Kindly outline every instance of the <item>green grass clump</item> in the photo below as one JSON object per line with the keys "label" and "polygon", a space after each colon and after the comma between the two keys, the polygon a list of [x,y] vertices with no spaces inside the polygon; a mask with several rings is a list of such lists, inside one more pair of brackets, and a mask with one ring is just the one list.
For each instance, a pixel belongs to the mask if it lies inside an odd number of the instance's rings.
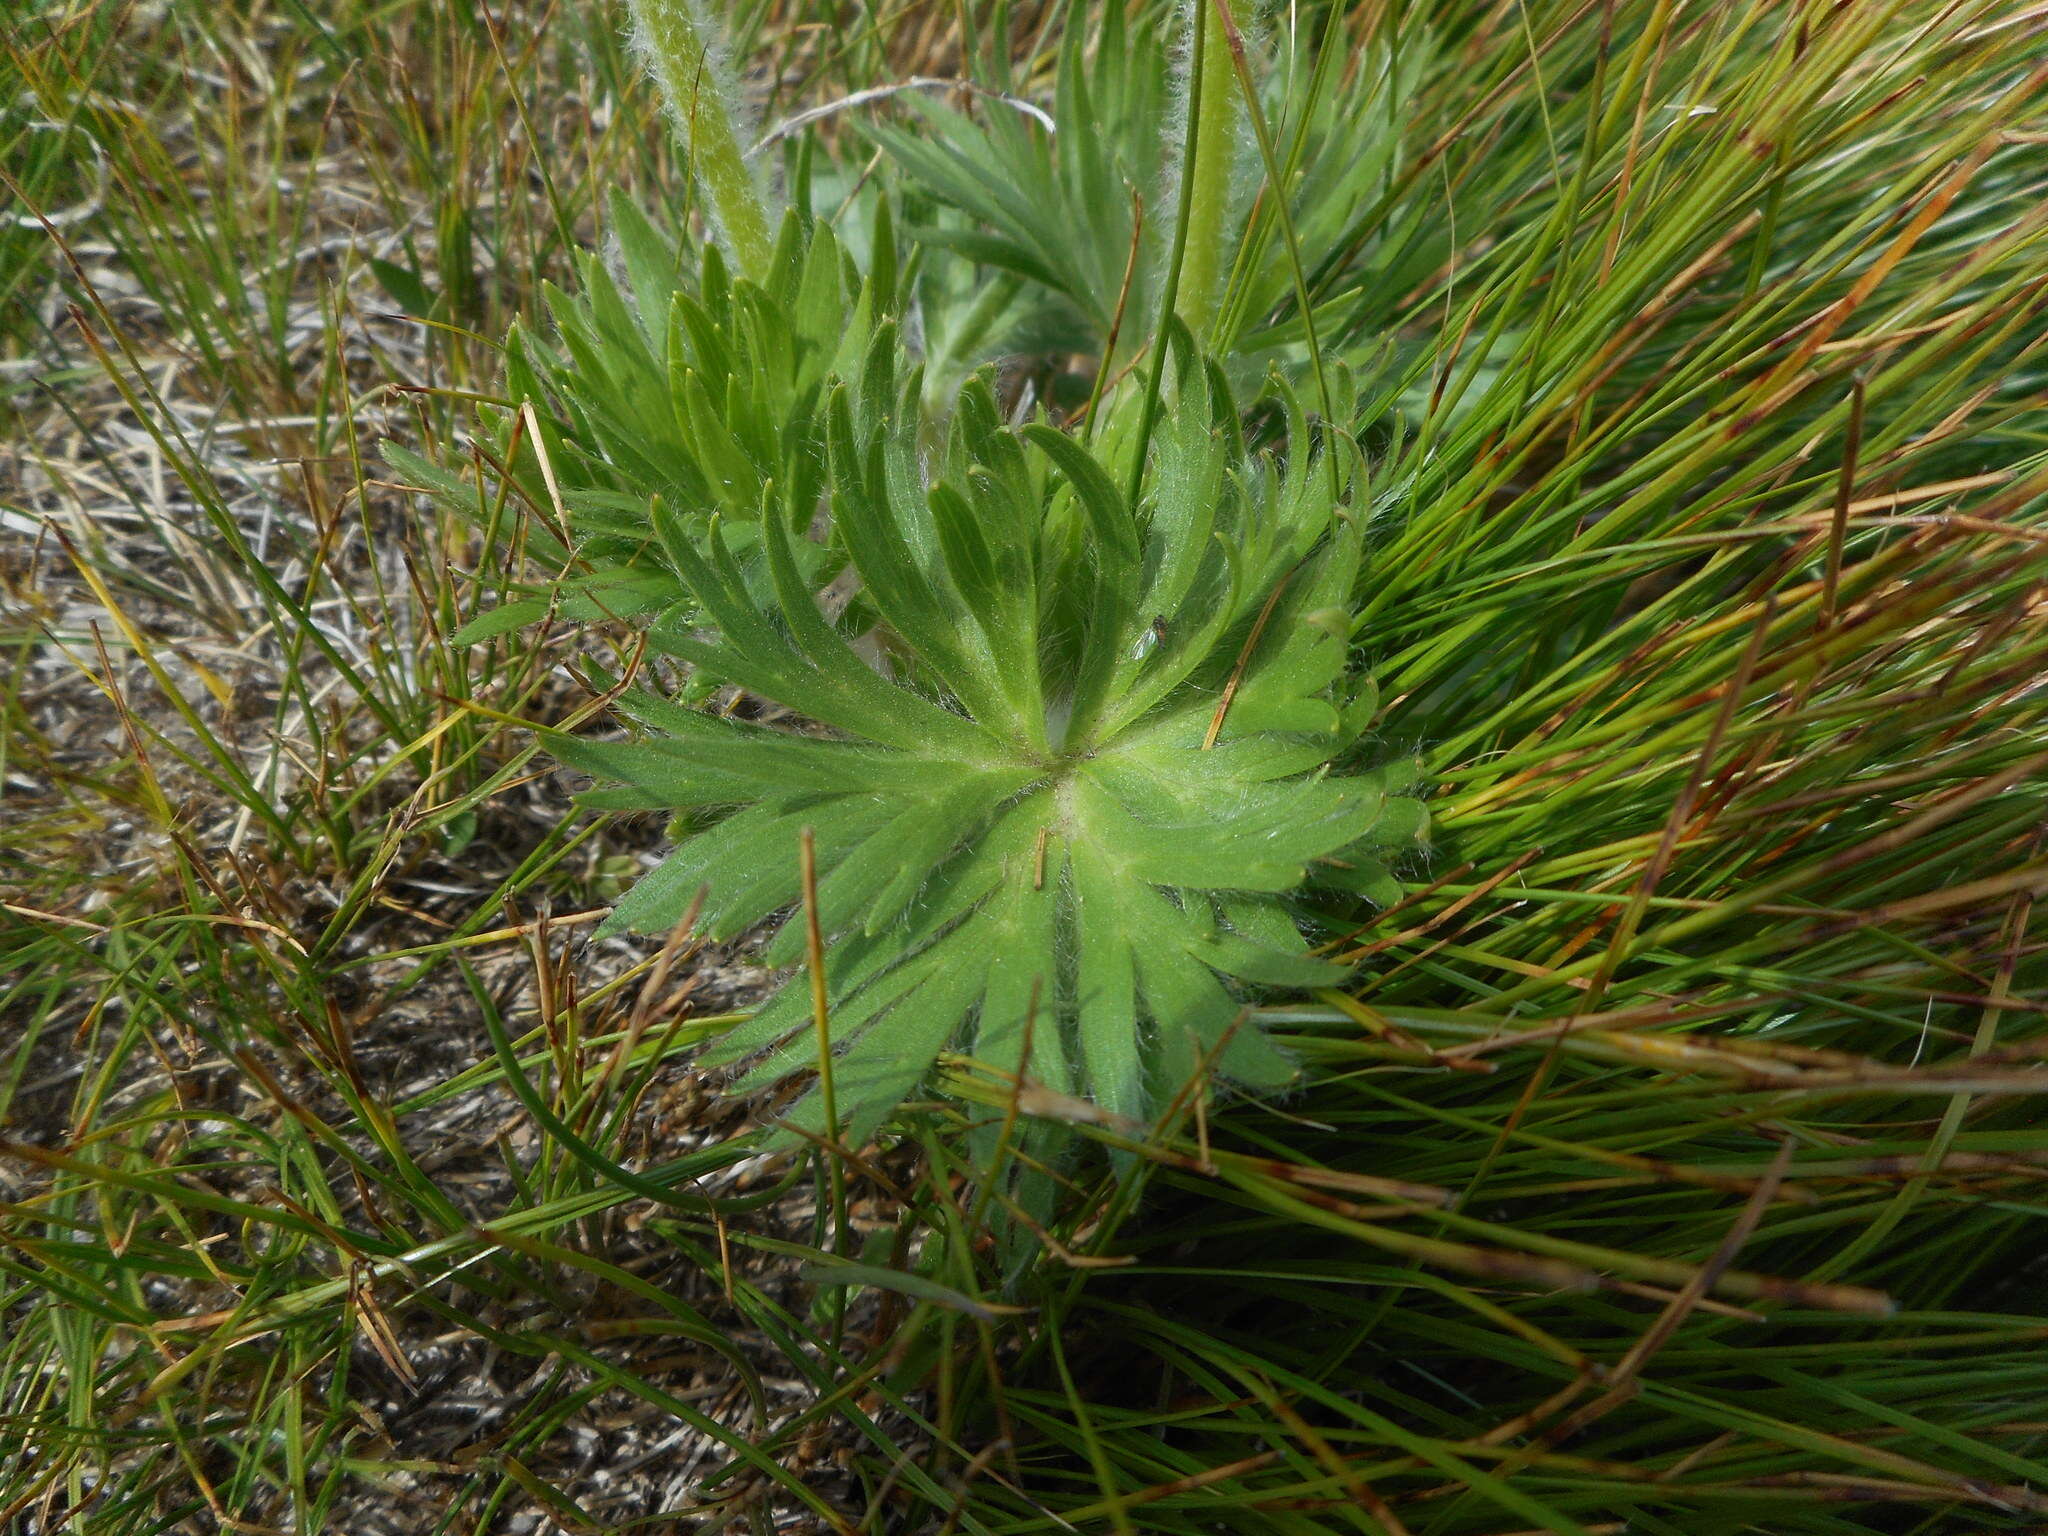
{"label": "green grass clump", "polygon": [[[734,14],[726,54],[775,141],[743,164],[791,210],[766,258],[695,235],[733,177],[680,164],[612,15],[421,5],[135,10],[73,0],[4,23],[9,194],[59,218],[0,232],[8,375],[0,1098],[0,1522],[38,1531],[803,1529],[942,1533],[2024,1532],[2048,1519],[2041,1028],[2047,490],[2039,21],[1987,0],[1839,7],[1514,4],[965,9]],[[696,1066],[789,1039],[742,1101]],[[580,816],[536,744],[615,783]],[[1201,148],[1227,105],[1228,177]]]}

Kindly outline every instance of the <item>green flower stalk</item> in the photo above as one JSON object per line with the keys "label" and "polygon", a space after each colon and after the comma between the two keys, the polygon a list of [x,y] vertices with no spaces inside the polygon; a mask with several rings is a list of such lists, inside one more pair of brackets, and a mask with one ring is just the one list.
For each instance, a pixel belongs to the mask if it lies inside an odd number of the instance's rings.
{"label": "green flower stalk", "polygon": [[[1242,89],[1232,58],[1230,38],[1217,0],[1189,0],[1189,74],[1191,122],[1186,123],[1183,156],[1184,245],[1174,310],[1199,341],[1207,338],[1219,307],[1231,222],[1234,174],[1247,120]],[[1227,0],[1232,25],[1243,38],[1252,14],[1251,0]]]}
{"label": "green flower stalk", "polygon": [[635,41],[681,132],[694,175],[703,189],[713,230],[740,274],[760,281],[766,274],[774,249],[773,222],[766,197],[742,150],[747,119],[736,82],[723,54],[717,22],[704,0],[627,0]]}

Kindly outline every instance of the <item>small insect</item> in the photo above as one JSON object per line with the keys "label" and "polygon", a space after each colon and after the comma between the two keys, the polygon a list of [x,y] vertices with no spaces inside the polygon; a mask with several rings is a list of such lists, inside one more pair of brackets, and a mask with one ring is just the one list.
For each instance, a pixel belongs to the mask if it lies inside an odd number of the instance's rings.
{"label": "small insect", "polygon": [[1130,654],[1133,661],[1141,661],[1151,654],[1167,636],[1167,621],[1163,616],[1155,615],[1149,627],[1142,633],[1134,644]]}

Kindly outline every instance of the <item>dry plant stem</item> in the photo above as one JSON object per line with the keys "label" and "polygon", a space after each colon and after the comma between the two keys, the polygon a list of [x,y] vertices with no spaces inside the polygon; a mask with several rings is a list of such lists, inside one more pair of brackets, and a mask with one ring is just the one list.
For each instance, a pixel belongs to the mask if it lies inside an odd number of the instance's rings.
{"label": "dry plant stem", "polygon": [[1607,1376],[1603,1395],[1545,1433],[1542,1442],[1546,1447],[1568,1439],[1637,1394],[1636,1380],[1646,1362],[1672,1337],[1689,1313],[1704,1303],[1716,1279],[1729,1268],[1778,1192],[1796,1146],[1790,1139],[1784,1141],[1732,1228],[1708,1261],[1671,1299],[1664,1311]]}

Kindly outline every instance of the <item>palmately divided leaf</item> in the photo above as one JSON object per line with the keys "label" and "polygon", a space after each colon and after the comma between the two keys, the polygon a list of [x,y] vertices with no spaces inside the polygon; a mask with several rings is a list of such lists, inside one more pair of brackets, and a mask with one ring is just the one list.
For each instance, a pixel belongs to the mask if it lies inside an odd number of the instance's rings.
{"label": "palmately divided leaf", "polygon": [[[655,804],[716,815],[625,898],[609,926],[661,932],[703,892],[702,931],[725,938],[779,910],[790,913],[764,955],[776,967],[805,961],[798,840],[808,828],[816,851],[835,1098],[848,1138],[869,1136],[949,1048],[1141,1120],[1215,1078],[1270,1089],[1293,1071],[1247,1013],[1247,988],[1330,985],[1343,969],[1310,956],[1287,900],[1308,882],[1374,881],[1397,845],[1420,836],[1420,801],[1393,799],[1386,775],[1351,765],[1363,719],[1348,670],[1348,631],[1328,616],[1356,581],[1363,541],[1344,504],[1357,456],[1341,439],[1335,462],[1309,447],[1307,427],[1286,469],[1248,453],[1220,374],[1181,366],[1174,407],[1154,437],[1135,506],[1121,489],[1138,446],[1126,411],[1091,445],[1042,425],[1003,428],[986,385],[968,387],[928,484],[904,390],[887,359],[870,352],[857,385],[833,388],[826,406],[833,532],[862,586],[834,620],[817,600],[809,541],[767,518],[749,566],[714,526],[700,545],[678,524],[663,533],[690,600],[654,641],[721,683],[805,716],[805,727],[719,719],[648,697],[621,706],[650,733],[638,742],[560,741],[562,758]],[[794,984],[708,1053],[707,1064],[752,1063],[742,1085],[759,1088],[819,1067],[810,988]],[[791,1111],[795,1125],[823,1129],[816,1094]]]}

